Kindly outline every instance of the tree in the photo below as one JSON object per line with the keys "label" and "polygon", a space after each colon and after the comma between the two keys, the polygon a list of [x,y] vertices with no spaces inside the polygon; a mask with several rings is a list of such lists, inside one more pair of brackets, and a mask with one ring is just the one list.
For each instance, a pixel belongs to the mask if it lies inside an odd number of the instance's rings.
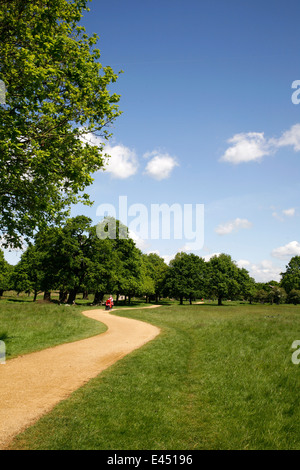
{"label": "tree", "polygon": [[294,289],[292,289],[289,293],[287,297],[287,298],[286,302],[292,304],[296,305],[300,304],[300,290]]}
{"label": "tree", "polygon": [[286,291],[281,287],[277,286],[273,286],[270,291],[268,297],[271,304],[275,303],[278,305],[285,302],[285,301],[287,297]]}
{"label": "tree", "polygon": [[191,305],[193,299],[197,297],[197,295],[202,295],[205,287],[205,274],[206,272],[205,263],[203,259],[192,253],[188,254],[184,252],[181,252],[176,254],[175,258],[170,262],[168,270],[166,274],[165,283],[165,291],[170,295],[179,299],[181,304],[183,304],[183,298],[189,299]]}
{"label": "tree", "polygon": [[251,278],[248,272],[245,268],[238,268],[238,282],[240,286],[240,292],[244,299],[249,300],[250,305],[251,304],[255,295],[256,290],[255,285],[255,279]]}
{"label": "tree", "polygon": [[92,227],[90,231],[91,243],[91,262],[86,278],[85,283],[87,291],[94,293],[94,304],[98,304],[102,302],[105,294],[116,292],[117,273],[116,268],[118,264],[117,252],[114,249],[113,241],[110,239],[99,239],[96,233],[96,227]]}
{"label": "tree", "polygon": [[293,289],[300,290],[300,256],[294,256],[286,267],[286,272],[282,273],[281,274],[282,278],[280,283],[281,287],[283,287],[287,293],[288,295]]}
{"label": "tree", "polygon": [[155,296],[155,301],[158,302],[159,298],[163,291],[165,278],[168,267],[165,262],[164,259],[155,253],[148,254],[143,254],[142,256],[144,267],[144,279],[143,283],[144,285],[143,290],[143,294],[146,295],[146,302],[148,297],[150,301],[151,296]]}
{"label": "tree", "polygon": [[208,269],[208,278],[207,283],[209,295],[217,297],[218,301],[218,305],[222,305],[222,301],[225,297],[231,299],[240,293],[241,289],[239,278],[240,273],[238,268],[232,260],[230,255],[222,254],[221,255],[212,257],[207,263]]}
{"label": "tree", "polygon": [[21,246],[22,237],[28,240],[39,229],[61,222],[67,214],[70,204],[79,201],[89,204],[89,195],[80,193],[93,181],[91,174],[104,167],[104,145],[98,146],[87,140],[91,132],[101,137],[103,142],[110,137],[108,127],[120,113],[118,106],[119,96],[108,91],[109,84],[116,81],[118,75],[109,67],[104,67],[99,63],[100,51],[94,47],[99,37],[95,34],[89,37],[78,23],[87,9],[87,0],[0,0],[0,79],[4,82],[6,90],[6,103],[0,106],[0,229],[8,246]]}
{"label": "tree", "polygon": [[38,250],[36,246],[30,245],[26,250],[21,257],[21,259],[14,269],[12,276],[13,283],[14,289],[18,292],[26,292],[30,293],[32,291],[34,292],[34,296],[33,301],[36,301],[37,296],[39,292],[42,292],[43,281],[45,274],[43,263],[43,257],[44,253]]}
{"label": "tree", "polygon": [[132,296],[133,296],[142,292],[142,261],[141,252],[136,246],[134,241],[129,236],[129,231],[127,227],[118,220],[111,217],[105,217],[97,226],[96,232],[99,238],[110,240],[113,246],[115,269],[115,291],[117,295],[117,302],[119,294],[123,294],[128,297],[129,304]]}
{"label": "tree", "polygon": [[146,297],[146,304],[149,298],[149,303],[151,298],[151,297],[155,295],[155,284],[152,267],[148,259],[148,255],[146,254],[142,254],[141,257],[142,264],[141,265],[141,290],[140,294]]}
{"label": "tree", "polygon": [[4,291],[8,290],[12,287],[11,280],[11,275],[13,270],[13,266],[9,265],[9,263],[5,260],[3,251],[0,248],[0,297],[3,295]]}
{"label": "tree", "polygon": [[139,294],[142,290],[142,266],[141,251],[136,247],[135,243],[131,238],[125,239],[119,239],[119,238],[114,241],[114,248],[116,252],[118,260],[116,267],[116,278],[117,294],[123,293],[128,299],[128,303],[130,303],[132,296]]}
{"label": "tree", "polygon": [[263,303],[263,304],[269,301],[269,292],[262,288],[257,288],[254,295],[254,299],[256,302]]}
{"label": "tree", "polygon": [[45,275],[43,279],[43,287],[46,292],[52,289],[59,289],[61,293],[68,293],[68,298],[67,303],[72,304],[75,300],[77,295],[84,286],[87,276],[88,271],[92,264],[92,239],[90,235],[91,223],[91,219],[85,216],[78,216],[67,220],[63,227],[55,227],[39,233],[36,237],[36,247],[40,252],[44,252],[43,259]]}

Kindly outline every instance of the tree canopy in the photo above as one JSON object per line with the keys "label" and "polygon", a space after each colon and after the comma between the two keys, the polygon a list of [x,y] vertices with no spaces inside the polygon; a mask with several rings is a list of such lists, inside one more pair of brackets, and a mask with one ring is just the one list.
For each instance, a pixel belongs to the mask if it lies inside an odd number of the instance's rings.
{"label": "tree canopy", "polygon": [[184,252],[176,253],[175,259],[171,260],[169,269],[166,276],[165,285],[165,292],[168,292],[172,296],[180,298],[180,303],[182,304],[184,298],[189,299],[191,304],[193,299],[204,294],[205,288],[205,263],[203,259],[192,253],[188,254]]}
{"label": "tree canopy", "polygon": [[242,291],[242,286],[245,285],[246,270],[241,271],[232,260],[230,255],[222,254],[221,255],[212,257],[208,263],[208,280],[207,278],[208,293],[213,296],[217,297],[219,305],[222,305],[222,299],[227,298],[232,299]]}
{"label": "tree canopy", "polygon": [[90,38],[79,23],[84,11],[88,10],[86,0],[0,0],[0,77],[6,88],[5,104],[0,105],[0,230],[8,246],[21,246],[23,237],[28,240],[37,229],[43,229],[48,225],[59,223],[66,215],[70,204],[79,201],[89,204],[89,196],[82,191],[93,182],[91,174],[104,167],[104,146],[93,145],[86,137],[91,133],[101,136],[103,142],[110,137],[109,126],[120,113],[118,106],[119,96],[109,91],[108,86],[117,80],[118,75],[109,67],[102,67],[99,61],[100,51],[95,46],[99,37],[94,33]]}
{"label": "tree canopy", "polygon": [[220,306],[224,300],[240,300],[253,302],[277,304],[286,303],[300,304],[300,257],[296,256],[291,259],[280,282],[272,280],[266,283],[256,282],[245,268],[239,268],[229,255],[223,253],[207,261],[193,253],[179,252],[170,262],[169,267],[157,253],[142,253],[130,237],[128,228],[117,219],[107,218],[95,226],[90,218],[82,215],[67,219],[61,226],[51,227],[37,233],[16,266],[9,266],[0,249],[0,296],[7,290],[13,289],[19,292],[34,292],[34,301],[40,291],[50,298],[51,291],[59,291],[61,302],[73,303],[76,299],[77,294],[82,293],[86,299],[89,294],[94,294],[94,304],[102,304],[105,295],[114,294],[117,300],[122,293],[130,304],[131,297],[144,298],[146,302],[151,301],[159,302],[162,297],[175,298],[182,304],[184,300],[190,300],[205,298],[212,300],[217,299]]}
{"label": "tree canopy", "polygon": [[293,256],[290,261],[286,267],[286,271],[282,274],[281,286],[285,289],[285,291],[289,294],[293,289],[300,290],[300,256]]}

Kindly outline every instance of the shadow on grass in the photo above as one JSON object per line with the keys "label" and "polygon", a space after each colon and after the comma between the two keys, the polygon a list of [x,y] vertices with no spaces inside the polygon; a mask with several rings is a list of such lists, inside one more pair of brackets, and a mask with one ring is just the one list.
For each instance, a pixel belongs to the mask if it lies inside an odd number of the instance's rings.
{"label": "shadow on grass", "polygon": [[10,338],[7,332],[0,331],[0,341],[6,341]]}

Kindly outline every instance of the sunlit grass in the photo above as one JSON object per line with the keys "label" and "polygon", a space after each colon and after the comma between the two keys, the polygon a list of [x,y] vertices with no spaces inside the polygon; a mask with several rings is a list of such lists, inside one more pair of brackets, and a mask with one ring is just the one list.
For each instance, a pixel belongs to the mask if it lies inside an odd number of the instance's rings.
{"label": "sunlit grass", "polygon": [[299,402],[300,368],[291,362],[292,351],[291,346],[295,339],[300,339],[300,308],[292,306],[277,306],[243,305],[232,303],[220,308],[213,304],[202,305],[162,307],[158,309],[125,311],[116,314],[144,320],[160,326],[162,334],[153,341],[116,364],[73,394],[71,398],[60,404],[49,414],[15,440],[13,448],[38,449],[189,449],[300,449],[300,411]]}
{"label": "sunlit grass", "polygon": [[37,303],[30,301],[2,301],[0,303],[0,340],[4,340],[6,347],[6,358],[10,359],[18,355],[40,350],[66,342],[71,342],[101,333],[106,330],[106,326],[94,320],[84,317],[80,312],[89,308],[85,306],[66,306],[49,303]]}

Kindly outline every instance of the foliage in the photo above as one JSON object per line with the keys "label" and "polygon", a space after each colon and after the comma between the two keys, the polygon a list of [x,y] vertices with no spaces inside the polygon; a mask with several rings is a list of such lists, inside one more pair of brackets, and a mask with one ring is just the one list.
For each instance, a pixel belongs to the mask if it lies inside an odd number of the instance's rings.
{"label": "foliage", "polygon": [[194,254],[188,254],[184,252],[176,254],[175,258],[170,263],[169,268],[166,274],[165,285],[165,292],[172,296],[180,299],[180,303],[183,304],[183,298],[190,299],[190,304],[195,297],[203,295],[205,284],[205,263],[203,259]]}
{"label": "foliage", "polygon": [[95,47],[98,37],[94,33],[90,38],[86,33],[84,27],[77,25],[87,9],[87,0],[32,0],[0,0],[0,79],[4,81],[7,92],[5,105],[0,106],[0,177],[1,181],[0,200],[0,228],[8,245],[19,247],[22,243],[21,235],[28,241],[36,230],[61,221],[67,213],[70,204],[79,200],[89,204],[88,194],[79,195],[93,181],[91,174],[104,167],[103,145],[99,147],[87,139],[91,132],[102,137],[103,142],[110,137],[107,128],[120,113],[118,107],[119,95],[109,93],[108,86],[117,80],[117,76],[110,67],[102,67],[99,61],[100,53]]}
{"label": "foliage", "polygon": [[277,286],[275,286],[270,290],[268,298],[271,304],[275,303],[278,304],[284,303],[287,297],[286,291],[281,287]]}
{"label": "foliage", "polygon": [[294,289],[292,289],[287,296],[287,298],[286,302],[292,304],[296,305],[300,304],[300,290]]}
{"label": "foliage", "polygon": [[256,290],[255,284],[255,280],[249,276],[249,275],[248,271],[244,268],[240,268],[238,271],[238,280],[240,287],[240,293],[243,298],[247,300],[251,303],[254,298]]}
{"label": "foliage", "polygon": [[11,278],[13,270],[13,267],[5,260],[3,251],[0,248],[0,296],[3,295],[3,292],[10,289],[12,286],[11,282]]}
{"label": "foliage", "polygon": [[91,219],[85,216],[78,216],[67,220],[66,224],[61,228],[48,229],[47,231],[41,233],[36,237],[37,245],[45,254],[44,259],[47,265],[45,272],[46,277],[44,282],[45,290],[49,290],[54,288],[69,292],[68,303],[73,303],[79,290],[84,284],[87,272],[92,263],[92,241],[90,235],[90,229]]}
{"label": "foliage", "polygon": [[34,291],[34,300],[36,300],[37,294],[42,290],[44,275],[45,277],[45,271],[43,268],[43,257],[44,253],[38,250],[36,246],[29,246],[22,256],[20,261],[15,268],[12,275],[13,288],[18,292],[29,292]]}
{"label": "foliage", "polygon": [[286,267],[286,272],[282,273],[281,285],[285,290],[288,294],[293,290],[293,289],[300,290],[300,256],[295,256],[293,257],[292,257],[289,263]]}
{"label": "foliage", "polygon": [[[234,262],[232,260],[230,255],[222,254],[221,255],[212,257],[207,264],[208,266],[208,279],[207,286],[209,295],[214,296],[218,299],[218,304],[222,306],[222,300],[226,298],[233,299],[241,292],[240,280],[241,272]],[[244,277],[246,271],[242,271]],[[245,283],[244,278],[243,281]]]}
{"label": "foliage", "polygon": [[255,291],[254,298],[255,302],[264,303],[268,302],[269,300],[269,293],[264,289],[258,289]]}
{"label": "foliage", "polygon": [[148,297],[155,296],[156,303],[158,301],[159,297],[163,294],[165,279],[168,268],[163,258],[162,258],[155,253],[148,254],[142,254],[143,266],[143,293]]}

